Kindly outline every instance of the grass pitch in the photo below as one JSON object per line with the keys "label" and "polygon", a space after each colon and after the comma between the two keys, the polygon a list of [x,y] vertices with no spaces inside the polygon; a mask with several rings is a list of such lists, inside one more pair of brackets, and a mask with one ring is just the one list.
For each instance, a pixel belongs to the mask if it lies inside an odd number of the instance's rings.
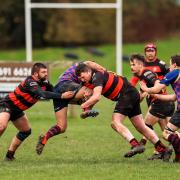
{"label": "grass pitch", "polygon": [[[27,112],[32,128],[32,134],[19,149],[16,154],[16,161],[12,162],[7,162],[3,161],[4,156],[11,139],[16,133],[15,128],[10,124],[4,135],[1,137],[0,154],[1,159],[0,162],[1,166],[0,170],[0,174],[1,179],[16,180],[14,179],[33,180],[57,180],[65,179],[70,180],[77,180],[82,179],[86,180],[99,179],[113,179],[146,179],[151,180],[178,179],[178,174],[180,173],[179,164],[167,163],[159,161],[148,161],[147,159],[153,152],[153,146],[149,143],[147,144],[145,153],[141,154],[129,159],[124,158],[123,155],[130,148],[128,143],[120,136],[113,131],[110,127],[112,109],[114,104],[107,100],[104,99],[95,107],[100,111],[100,115],[96,118],[83,120],[78,117],[68,119],[68,128],[66,133],[57,136],[49,140],[42,155],[38,156],[35,151],[36,144],[38,135],[44,132],[55,123],[52,106],[52,102],[40,102]],[[125,123],[132,131],[139,140],[141,136],[135,131],[128,119],[126,119]]]}

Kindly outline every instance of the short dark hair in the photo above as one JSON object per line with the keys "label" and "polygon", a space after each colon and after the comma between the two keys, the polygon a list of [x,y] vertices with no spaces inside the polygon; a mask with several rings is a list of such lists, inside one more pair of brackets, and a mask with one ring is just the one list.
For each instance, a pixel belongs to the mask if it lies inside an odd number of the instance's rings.
{"label": "short dark hair", "polygon": [[41,68],[43,69],[47,69],[47,66],[45,64],[41,63],[35,63],[32,68],[31,72],[32,76],[35,72],[38,73]]}
{"label": "short dark hair", "polygon": [[180,55],[173,55],[175,56],[171,56],[171,62],[172,64],[176,63],[176,65],[180,67]]}
{"label": "short dark hair", "polygon": [[145,57],[143,55],[139,54],[132,54],[130,58],[131,63],[134,59],[136,59],[141,62],[144,63],[145,61]]}
{"label": "short dark hair", "polygon": [[78,76],[80,76],[82,72],[88,72],[91,68],[85,64],[83,63],[79,63],[76,68],[75,70],[75,74]]}

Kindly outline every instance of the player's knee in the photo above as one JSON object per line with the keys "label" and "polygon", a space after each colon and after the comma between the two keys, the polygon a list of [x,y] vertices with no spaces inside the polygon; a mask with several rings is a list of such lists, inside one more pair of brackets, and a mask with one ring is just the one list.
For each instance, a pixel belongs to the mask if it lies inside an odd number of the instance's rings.
{"label": "player's knee", "polygon": [[165,128],[163,132],[163,138],[167,140],[170,134],[174,133],[174,130],[170,129],[172,128],[166,127]]}
{"label": "player's knee", "polygon": [[19,131],[16,136],[19,140],[24,141],[31,133],[31,129],[27,130],[29,131]]}

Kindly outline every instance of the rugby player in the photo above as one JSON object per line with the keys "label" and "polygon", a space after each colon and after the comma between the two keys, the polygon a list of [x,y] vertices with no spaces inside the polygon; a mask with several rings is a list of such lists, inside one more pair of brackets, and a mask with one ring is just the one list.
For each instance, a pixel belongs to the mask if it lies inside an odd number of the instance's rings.
{"label": "rugby player", "polygon": [[15,156],[15,153],[18,148],[22,143],[31,133],[31,129],[29,121],[24,111],[34,105],[40,98],[51,99],[72,98],[74,94],[73,92],[60,93],[56,93],[52,92],[53,88],[53,87],[49,82],[47,79],[48,73],[47,68],[44,64],[40,63],[35,63],[32,68],[32,75],[28,77],[15,88],[14,92],[9,93],[5,98],[0,100],[0,135],[2,135],[6,128],[7,128],[9,120],[11,120],[13,124],[19,131],[16,136],[14,136],[6,154],[5,160],[7,160],[11,161],[15,159],[14,154]]}
{"label": "rugby player", "polygon": [[139,143],[132,134],[127,127],[122,124],[126,116],[130,118],[132,123],[137,130],[153,143],[157,151],[162,154],[163,161],[169,161],[172,152],[161,142],[157,136],[154,131],[153,131],[145,125],[141,112],[140,105],[140,96],[138,91],[129,83],[125,77],[119,76],[111,72],[103,71],[105,72],[99,72],[91,68],[84,64],[79,64],[76,68],[76,74],[79,78],[84,84],[89,83],[93,86],[93,94],[85,103],[81,104],[81,108],[87,108],[92,106],[96,104],[100,99],[102,95],[111,100],[117,102],[114,111],[111,125],[113,129],[126,139],[132,147],[130,151],[125,154],[124,157],[131,157],[136,154],[144,152],[145,149],[144,146]]}
{"label": "rugby player", "polygon": [[[44,135],[40,135],[36,146],[36,151],[39,156],[42,153],[45,146],[49,138],[50,138],[56,135],[61,134],[65,132],[67,128],[67,118],[68,104],[79,104],[79,105],[86,101],[92,94],[92,89],[90,89],[90,86],[82,86],[82,83],[78,78],[75,73],[75,70],[78,65],[82,63],[87,65],[101,72],[105,71],[105,68],[98,64],[92,61],[83,61],[85,62],[76,63],[69,67],[59,78],[54,90],[57,93],[61,93],[67,91],[74,91],[75,93],[73,100],[53,100],[56,120],[56,125],[55,125],[48,130]],[[91,110],[92,107],[87,107],[89,108],[84,108],[82,113],[80,118],[95,117],[99,114],[96,110]]]}
{"label": "rugby player", "polygon": [[140,83],[141,89],[146,92],[151,93],[158,93],[167,86],[170,85],[171,85],[175,93],[176,94],[170,95],[163,95],[157,94],[153,97],[155,97],[159,99],[168,101],[177,100],[177,110],[172,117],[165,128],[165,129],[163,132],[163,137],[172,144],[173,147],[175,151],[175,162],[180,162],[180,138],[176,132],[180,127],[180,82],[180,55],[175,55],[171,57],[170,62],[170,72],[167,74],[165,76],[162,80],[158,81],[159,80],[156,81],[154,87],[148,88],[144,83]]}
{"label": "rugby player", "polygon": [[[168,121],[173,114],[174,112],[174,104],[172,101],[166,102],[156,99],[151,96],[148,97],[150,98],[148,98],[151,105],[150,108],[149,108],[145,118],[145,124],[150,128],[153,130],[153,127],[159,120],[168,119]],[[147,87],[153,87],[156,80],[157,81],[158,79],[157,74],[148,69],[144,68],[144,64],[145,60],[144,56],[143,56],[139,54],[133,54],[135,55],[131,55],[130,60],[131,71],[139,78],[139,80],[144,82],[145,84],[146,82]],[[156,152],[147,160],[161,159],[161,154],[160,154]],[[144,137],[141,141],[142,144],[142,141],[144,145],[146,144],[146,140]],[[161,94],[168,94],[165,92],[167,91],[163,89],[160,93]],[[142,94],[144,93],[142,92],[141,92]]]}
{"label": "rugby player", "polygon": [[[145,45],[144,49],[145,59],[144,68],[148,69],[157,74],[158,78],[158,79],[162,79],[165,75],[166,74],[169,72],[169,68],[164,61],[159,59],[157,56],[157,46],[153,43],[149,43]],[[163,131],[168,121],[168,118],[159,118],[160,120],[158,122],[160,126],[162,131]],[[136,85],[139,80],[139,79],[135,74],[131,79],[130,81],[133,86],[137,86]],[[146,101],[147,99],[147,104],[151,109],[151,98],[150,100],[147,96]],[[147,121],[151,122],[151,118],[153,123],[154,119],[153,117],[149,118],[147,116]],[[145,140],[141,140],[143,141],[141,142],[145,144],[146,142]],[[148,113],[147,115],[149,116]],[[174,106],[173,104],[172,106]]]}
{"label": "rugby player", "polygon": [[[159,59],[157,56],[157,46],[153,43],[149,43],[145,45],[144,50],[145,57],[144,68],[145,69],[151,70],[153,72],[157,74],[158,78],[158,79],[162,79],[169,71],[169,68],[164,61]],[[155,104],[152,101],[151,97],[147,96],[146,98],[147,104],[149,108],[149,111],[151,111],[151,113],[147,113],[145,118],[146,124],[152,124],[157,121],[160,126],[162,131],[163,131],[170,117],[166,117],[164,118],[159,115],[156,114],[156,110],[161,108],[161,104],[162,105],[164,104],[160,102]],[[130,81],[133,86],[137,86],[136,85],[139,80],[139,78],[134,74]],[[158,152],[154,151],[153,155],[147,159],[152,160],[162,157],[160,156],[162,155],[158,155]],[[141,143],[145,145],[147,141],[145,140],[147,139],[143,138],[141,139]],[[172,109],[175,108],[175,105],[171,102]],[[156,115],[156,117],[151,115]],[[158,117],[159,116],[159,118],[156,118]]]}

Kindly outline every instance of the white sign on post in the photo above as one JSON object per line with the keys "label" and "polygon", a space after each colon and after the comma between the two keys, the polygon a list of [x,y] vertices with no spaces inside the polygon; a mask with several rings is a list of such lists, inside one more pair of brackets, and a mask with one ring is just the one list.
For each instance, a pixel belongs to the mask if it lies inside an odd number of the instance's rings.
{"label": "white sign on post", "polygon": [[13,91],[21,81],[23,81],[26,77],[31,75],[31,70],[33,63],[14,63],[8,62],[10,63],[5,63],[1,62],[0,65],[0,96],[1,98],[5,96],[8,93]]}

